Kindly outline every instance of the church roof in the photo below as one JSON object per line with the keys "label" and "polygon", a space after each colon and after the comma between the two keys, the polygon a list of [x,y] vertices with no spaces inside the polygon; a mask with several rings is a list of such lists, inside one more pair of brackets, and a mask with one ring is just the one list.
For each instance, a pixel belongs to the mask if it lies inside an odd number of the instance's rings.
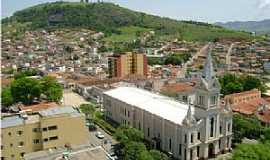
{"label": "church roof", "polygon": [[150,113],[177,124],[182,125],[182,123],[188,112],[190,112],[190,114],[194,114],[195,110],[193,106],[189,106],[185,103],[181,103],[170,98],[141,89],[133,87],[120,87],[104,92],[104,94],[119,100],[128,104],[146,111]]}

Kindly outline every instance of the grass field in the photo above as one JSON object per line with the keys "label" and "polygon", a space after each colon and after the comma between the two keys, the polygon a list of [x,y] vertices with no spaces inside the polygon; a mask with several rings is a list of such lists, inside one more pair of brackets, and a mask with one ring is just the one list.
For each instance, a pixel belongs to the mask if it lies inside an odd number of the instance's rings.
{"label": "grass field", "polygon": [[130,26],[128,27],[123,27],[119,28],[119,32],[120,30],[121,34],[113,34],[110,36],[103,39],[104,41],[109,42],[129,42],[133,41],[137,37],[136,33],[142,32],[146,32],[152,30],[150,29],[139,27],[134,26]]}

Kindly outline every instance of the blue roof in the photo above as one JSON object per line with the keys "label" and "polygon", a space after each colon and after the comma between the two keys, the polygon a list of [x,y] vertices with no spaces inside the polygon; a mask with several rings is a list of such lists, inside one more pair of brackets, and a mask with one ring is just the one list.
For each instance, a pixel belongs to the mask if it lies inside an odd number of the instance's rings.
{"label": "blue roof", "polygon": [[6,117],[1,120],[1,128],[13,127],[14,126],[22,125],[24,122],[23,118],[17,115],[17,116]]}

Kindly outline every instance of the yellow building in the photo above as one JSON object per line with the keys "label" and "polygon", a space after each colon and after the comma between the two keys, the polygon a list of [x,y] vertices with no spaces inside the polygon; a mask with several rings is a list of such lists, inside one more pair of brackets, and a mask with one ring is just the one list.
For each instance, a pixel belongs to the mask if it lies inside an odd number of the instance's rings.
{"label": "yellow building", "polygon": [[115,55],[108,57],[109,72],[109,76],[110,78],[115,77],[125,77],[131,75],[147,76],[147,60],[145,55],[143,54],[137,53],[127,52],[124,54]]}
{"label": "yellow building", "polygon": [[1,123],[1,159],[7,160],[12,159],[22,159],[25,153],[28,153],[68,145],[75,145],[87,143],[88,137],[88,133],[87,129],[85,125],[85,116],[76,109],[71,107],[57,107],[39,111],[38,113],[30,115],[24,114],[15,115],[7,117],[2,118]]}

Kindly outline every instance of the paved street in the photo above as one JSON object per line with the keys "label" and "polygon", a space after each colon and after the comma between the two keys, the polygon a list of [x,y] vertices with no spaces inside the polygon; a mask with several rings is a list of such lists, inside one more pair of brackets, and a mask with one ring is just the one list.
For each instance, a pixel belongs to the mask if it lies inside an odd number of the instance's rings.
{"label": "paved street", "polygon": [[[89,140],[90,146],[94,146],[92,147],[98,146],[102,146],[106,151],[110,153],[111,151],[111,149],[112,145],[116,144],[116,142],[111,135],[107,134],[105,131],[100,128],[101,127],[95,126],[97,127],[97,131],[90,131],[89,134]],[[106,138],[101,139],[97,138],[95,134],[98,132],[98,131],[102,133],[105,137]],[[107,144],[103,143],[106,141],[107,141]]]}
{"label": "paved street", "polygon": [[85,104],[90,103],[83,98],[83,97],[76,93],[70,90],[64,90],[63,97],[63,105],[66,106],[71,106],[78,107],[82,104]]}

